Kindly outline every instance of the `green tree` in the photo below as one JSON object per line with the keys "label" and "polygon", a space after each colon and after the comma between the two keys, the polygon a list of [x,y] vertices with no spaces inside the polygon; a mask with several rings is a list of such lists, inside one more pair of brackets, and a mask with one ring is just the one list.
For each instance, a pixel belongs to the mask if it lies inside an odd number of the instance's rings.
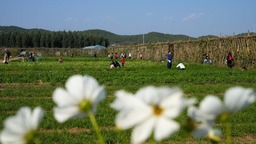
{"label": "green tree", "polygon": [[42,34],[41,32],[40,41],[40,47],[46,47],[46,33],[44,31]]}
{"label": "green tree", "polygon": [[40,31],[36,31],[32,32],[32,37],[33,47],[40,47],[40,38],[41,34]]}
{"label": "green tree", "polygon": [[15,43],[16,47],[23,47],[22,44],[22,36],[21,32],[17,32],[16,37],[16,45]]}

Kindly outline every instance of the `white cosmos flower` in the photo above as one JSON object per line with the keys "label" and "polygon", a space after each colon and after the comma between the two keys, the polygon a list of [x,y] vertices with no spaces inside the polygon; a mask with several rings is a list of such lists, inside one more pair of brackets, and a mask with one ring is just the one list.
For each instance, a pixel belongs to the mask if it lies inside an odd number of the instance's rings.
{"label": "white cosmos flower", "polygon": [[202,102],[199,104],[199,108],[191,107],[188,110],[188,116],[192,119],[196,121],[201,123],[193,133],[194,137],[202,137],[208,135],[208,133],[212,128],[215,124],[217,118],[222,121],[226,121],[230,116],[231,115],[240,110],[244,107],[254,102],[255,100],[255,93],[253,89],[246,89],[242,87],[234,87],[229,89],[225,92],[224,101],[222,102],[219,97],[211,95],[208,96],[204,98]]}
{"label": "white cosmos flower", "polygon": [[159,141],[168,137],[178,131],[180,127],[179,123],[173,120],[175,118],[179,116],[183,109],[194,102],[194,100],[188,100],[183,97],[183,93],[180,89],[176,88],[172,88],[162,87],[159,88],[151,86],[148,86],[137,91],[135,95],[126,92],[122,90],[117,91],[116,94],[117,98],[111,105],[111,107],[119,111],[115,121],[118,128],[121,129],[127,129],[133,127],[132,136],[132,143],[143,143],[150,136],[153,131],[154,134],[154,140]]}
{"label": "white cosmos flower", "polygon": [[188,108],[188,110],[187,114],[189,118],[188,121],[188,126],[191,130],[192,128],[192,136],[196,138],[206,137],[211,130],[213,130],[213,126],[215,125],[215,117],[211,115],[208,115],[204,113],[197,108],[193,106],[192,106]]}
{"label": "white cosmos flower", "polygon": [[69,78],[65,84],[66,90],[62,88],[57,88],[53,93],[53,100],[57,105],[58,106],[54,108],[54,116],[57,121],[61,123],[71,118],[77,118],[87,116],[87,112],[90,111],[96,113],[97,104],[102,100],[105,98],[105,91],[104,86],[99,86],[97,80],[90,76],[88,76],[74,75]]}
{"label": "white cosmos flower", "polygon": [[36,107],[33,111],[28,107],[21,107],[15,116],[12,116],[8,118],[4,121],[4,129],[0,134],[0,139],[2,144],[21,144],[32,143],[35,137],[36,132],[42,119],[44,114],[43,110],[39,107]]}

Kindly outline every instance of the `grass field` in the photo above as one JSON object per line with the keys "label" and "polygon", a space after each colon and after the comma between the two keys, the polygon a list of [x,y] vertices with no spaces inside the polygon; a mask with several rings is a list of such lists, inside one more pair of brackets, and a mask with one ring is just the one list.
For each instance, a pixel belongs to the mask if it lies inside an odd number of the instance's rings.
{"label": "grass field", "polygon": [[[44,143],[50,144],[55,143],[83,143],[90,144],[97,143],[97,137],[88,118],[74,120],[70,120],[60,125],[53,117],[53,108],[55,105],[52,99],[52,93],[58,87],[63,87],[67,79],[71,76],[76,74],[92,76],[97,79],[100,84],[105,86],[107,97],[98,107],[96,118],[106,143],[129,143],[131,130],[121,131],[116,131],[114,120],[117,112],[110,108],[109,104],[115,100],[114,92],[121,89],[134,93],[139,89],[145,86],[151,85],[158,86],[180,87],[188,97],[196,97],[199,101],[209,94],[223,97],[225,91],[229,88],[235,86],[241,86],[256,89],[256,71],[243,71],[236,69],[229,69],[225,67],[219,67],[212,65],[205,65],[185,62],[186,70],[180,71],[175,69],[176,64],[174,61],[172,70],[167,69],[165,62],[157,62],[138,60],[126,60],[125,67],[112,69],[109,69],[110,60],[103,58],[98,59],[79,57],[77,58],[63,57],[64,63],[58,63],[56,57],[48,57],[46,58],[41,58],[39,63],[31,62],[22,62],[19,60],[11,61],[8,65],[0,64],[0,129],[3,129],[3,121],[8,117],[15,114],[20,107],[27,106],[34,108],[40,105],[45,111],[45,115],[39,129],[39,139]],[[256,112],[255,110],[256,104],[254,103],[232,116],[229,122],[232,126],[232,139],[233,143],[256,143]],[[195,139],[188,135],[182,129],[172,137],[161,142],[162,143],[208,143],[208,139]],[[223,125],[218,123],[217,127],[223,130]],[[181,122],[187,116],[183,115],[180,118]]]}

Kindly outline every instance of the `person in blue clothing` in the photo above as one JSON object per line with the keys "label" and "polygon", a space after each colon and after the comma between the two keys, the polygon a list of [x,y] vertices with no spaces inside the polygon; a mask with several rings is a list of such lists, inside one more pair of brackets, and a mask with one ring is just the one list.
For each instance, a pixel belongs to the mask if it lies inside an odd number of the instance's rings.
{"label": "person in blue clothing", "polygon": [[167,57],[167,68],[171,69],[172,65],[172,58],[171,51],[169,51]]}

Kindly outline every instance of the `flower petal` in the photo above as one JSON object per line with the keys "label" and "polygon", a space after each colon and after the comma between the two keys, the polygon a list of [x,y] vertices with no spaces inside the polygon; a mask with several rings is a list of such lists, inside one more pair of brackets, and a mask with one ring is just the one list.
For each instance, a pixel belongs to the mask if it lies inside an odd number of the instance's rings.
{"label": "flower petal", "polygon": [[161,94],[160,96],[160,94],[156,87],[151,86],[147,86],[149,87],[141,88],[140,90],[136,91],[138,92],[134,95],[146,103],[152,105],[157,105],[162,101],[163,97]]}
{"label": "flower petal", "polygon": [[102,86],[100,86],[96,88],[90,97],[90,98],[92,102],[93,103],[97,104],[98,103],[104,99],[105,99],[106,95],[105,92],[105,88]]}
{"label": "flower petal", "polygon": [[224,101],[224,102],[229,112],[235,113],[236,112],[240,110],[244,107],[254,102],[255,100],[255,94],[253,90],[254,89],[246,89],[242,87],[235,87],[228,89],[225,94]]}
{"label": "flower petal", "polygon": [[127,93],[127,92],[123,90],[120,90],[115,93],[116,97],[115,101],[112,104],[111,102],[111,107],[116,110],[131,109],[136,109],[134,108],[140,109],[144,109],[149,107],[142,101],[136,97],[131,94],[132,93]]}
{"label": "flower petal", "polygon": [[[40,110],[37,108],[33,111],[28,107],[22,107],[18,110],[17,114],[6,119],[4,122],[5,129],[1,132],[1,138],[0,138],[2,143],[27,143],[25,138],[23,137],[29,132],[31,132],[31,130],[36,130],[38,121],[38,117],[40,113]],[[33,112],[33,114],[31,113]]]}
{"label": "flower petal", "polygon": [[174,107],[172,108],[164,108],[163,114],[161,114],[165,117],[171,118],[175,118],[179,116],[181,112],[181,109],[178,107]]}
{"label": "flower petal", "polygon": [[32,112],[30,108],[28,107],[22,107],[22,109],[21,107],[17,113],[17,116],[20,117],[20,118],[22,122],[23,123],[20,123],[24,125],[26,129],[25,131],[27,131],[31,129],[31,122]]}
{"label": "flower petal", "polygon": [[164,111],[163,115],[170,118],[175,118],[180,115],[180,114],[182,111],[184,106],[183,106],[185,103],[184,99],[182,97],[183,93],[180,91],[176,91],[169,96],[162,100],[161,104],[160,102],[160,108],[161,106],[164,110]]}
{"label": "flower petal", "polygon": [[182,98],[183,94],[183,92],[178,89],[174,89],[176,90],[172,90],[174,91],[168,95],[169,96],[165,98],[161,103],[161,107],[167,108],[168,107],[181,107],[180,104],[182,104],[183,100]]}
{"label": "flower petal", "polygon": [[151,109],[136,109],[132,110],[123,110],[119,112],[117,116],[115,121],[118,128],[123,129],[127,129],[144,121],[149,117],[152,113]]}
{"label": "flower petal", "polygon": [[161,87],[157,88],[157,90],[160,96],[164,98],[169,97],[173,95],[178,92],[181,92],[179,88],[174,88],[164,87]]}
{"label": "flower petal", "polygon": [[36,107],[33,111],[31,121],[32,123],[31,124],[33,129],[36,130],[38,128],[39,124],[41,121],[44,115],[44,111],[39,107]]}
{"label": "flower petal", "polygon": [[210,95],[206,97],[205,97],[202,102],[201,102],[199,106],[199,110],[203,112],[201,113],[207,114],[205,115],[210,115],[217,116],[222,113],[225,109],[224,105],[221,100],[218,97]]}
{"label": "flower petal", "polygon": [[201,118],[201,114],[198,108],[197,108],[193,106],[192,106],[190,107],[189,107],[187,111],[187,115],[192,119],[196,121],[201,121],[202,119]]}
{"label": "flower petal", "polygon": [[192,133],[192,136],[196,138],[200,138],[205,137],[207,136],[209,131],[210,131],[211,127],[205,124],[201,124],[200,126],[195,129]]}
{"label": "flower petal", "polygon": [[6,130],[12,133],[18,134],[22,134],[26,132],[27,128],[26,127],[23,123],[23,122],[22,118],[16,115],[17,116],[12,116],[8,118],[4,121],[4,125]]}
{"label": "flower petal", "polygon": [[135,127],[132,132],[132,136],[131,139],[132,143],[137,144],[142,143],[149,137],[152,132],[154,127],[157,120],[156,117],[152,117],[150,118],[141,124]]}
{"label": "flower petal", "polygon": [[99,86],[99,85],[96,79],[90,76],[84,76],[83,79],[83,98],[87,98],[92,96],[94,92]]}
{"label": "flower petal", "polygon": [[79,111],[78,107],[74,106],[72,107],[60,107],[54,108],[54,116],[56,120],[60,123],[62,123],[68,120],[69,119],[74,117],[79,114],[80,111]]}
{"label": "flower petal", "polygon": [[68,93],[69,93],[71,97],[75,98],[76,100],[80,101],[82,100],[84,95],[83,96],[84,92],[84,81],[83,76],[79,75],[73,75],[75,76],[71,76],[70,79],[69,77],[65,85],[66,88]]}
{"label": "flower petal", "polygon": [[161,141],[163,139],[168,137],[179,130],[180,126],[178,123],[172,120],[167,119],[162,117],[161,117],[159,118],[158,119],[155,127],[154,136],[155,140],[157,141]]}
{"label": "flower petal", "polygon": [[0,134],[0,139],[1,143],[6,144],[22,144],[26,143],[23,138],[23,135],[16,134],[8,131],[9,130],[3,130]]}
{"label": "flower petal", "polygon": [[73,105],[77,105],[79,102],[76,98],[72,97],[69,93],[62,88],[57,88],[53,93],[53,100],[59,107]]}

